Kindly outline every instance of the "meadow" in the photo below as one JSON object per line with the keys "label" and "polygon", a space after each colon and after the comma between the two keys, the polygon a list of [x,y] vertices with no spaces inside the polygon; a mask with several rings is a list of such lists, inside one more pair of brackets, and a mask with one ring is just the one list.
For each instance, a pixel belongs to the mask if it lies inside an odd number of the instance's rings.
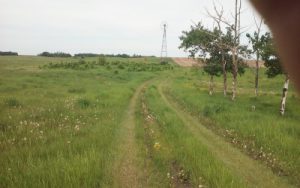
{"label": "meadow", "polygon": [[268,79],[264,74],[264,68],[260,72],[260,88],[258,98],[254,94],[254,71],[249,68],[243,76],[239,78],[239,87],[237,101],[231,101],[230,96],[224,97],[222,89],[222,78],[215,78],[215,92],[211,97],[208,93],[209,77],[200,69],[179,67],[169,60],[169,64],[160,64],[160,59],[152,57],[130,58],[97,57],[85,58],[56,58],[28,56],[0,57],[0,187],[295,187],[300,186],[300,126],[300,99],[293,86],[289,89],[286,114],[282,117],[279,113],[279,108],[283,77]]}

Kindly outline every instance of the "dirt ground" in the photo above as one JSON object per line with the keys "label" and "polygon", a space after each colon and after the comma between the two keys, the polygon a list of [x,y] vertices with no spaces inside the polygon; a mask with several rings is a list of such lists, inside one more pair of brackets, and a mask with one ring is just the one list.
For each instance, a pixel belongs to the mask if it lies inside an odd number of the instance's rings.
{"label": "dirt ground", "polygon": [[[200,61],[196,59],[191,58],[175,57],[173,58],[172,58],[174,62],[180,66],[184,67],[201,66],[204,64]],[[247,60],[245,61],[247,65],[251,68],[255,68],[256,67],[256,63],[255,60]],[[260,68],[264,67],[264,63],[263,61],[259,61],[259,66]]]}
{"label": "dirt ground", "polygon": [[185,67],[200,66],[202,65],[202,63],[197,61],[197,59],[189,58],[184,58],[174,57],[176,58],[172,58],[174,62],[180,66]]}

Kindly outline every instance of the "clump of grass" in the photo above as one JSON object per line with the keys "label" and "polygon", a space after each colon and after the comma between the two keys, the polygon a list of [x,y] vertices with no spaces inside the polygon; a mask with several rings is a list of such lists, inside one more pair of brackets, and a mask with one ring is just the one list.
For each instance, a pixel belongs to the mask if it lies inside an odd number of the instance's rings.
{"label": "clump of grass", "polygon": [[124,65],[120,64],[118,66],[119,69],[125,69]]}
{"label": "clump of grass", "polygon": [[105,65],[108,63],[105,57],[104,56],[100,56],[98,59],[98,65],[104,66]]}
{"label": "clump of grass", "polygon": [[69,88],[68,91],[70,93],[84,93],[87,91],[83,88]]}
{"label": "clump of grass", "polygon": [[204,106],[202,111],[202,115],[206,117],[209,117],[215,114],[217,114],[225,110],[224,106],[219,104],[215,104],[211,105],[206,105]]}
{"label": "clump of grass", "polygon": [[16,107],[14,108],[19,107],[21,106],[21,103],[15,98],[7,98],[9,99],[5,99],[5,101],[4,101],[7,106],[12,107]]}
{"label": "clump of grass", "polygon": [[107,65],[106,68],[107,70],[111,70],[113,68],[109,65]]}
{"label": "clump of grass", "polygon": [[5,132],[6,132],[8,128],[7,125],[1,122],[0,123],[0,131]]}
{"label": "clump of grass", "polygon": [[91,102],[87,99],[78,99],[77,101],[77,105],[81,108],[88,108],[91,104]]}

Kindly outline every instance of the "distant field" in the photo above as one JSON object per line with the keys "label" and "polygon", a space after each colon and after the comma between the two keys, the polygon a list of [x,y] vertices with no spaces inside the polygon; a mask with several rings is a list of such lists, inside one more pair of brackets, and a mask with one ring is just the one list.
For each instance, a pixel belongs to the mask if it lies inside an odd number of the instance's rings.
{"label": "distant field", "polygon": [[239,77],[239,86],[237,100],[233,103],[229,97],[224,97],[222,90],[222,77],[216,79],[214,96],[208,96],[209,78],[200,68],[179,66],[170,59],[170,63],[162,66],[159,58],[52,58],[28,56],[0,57],[0,187],[238,187],[300,187],[300,180],[300,98],[291,85],[288,95],[286,116],[279,116],[279,105],[284,78],[280,76],[269,80],[264,74],[264,68],[260,72],[260,85],[258,98],[254,94],[254,71],[248,67],[244,76]]}

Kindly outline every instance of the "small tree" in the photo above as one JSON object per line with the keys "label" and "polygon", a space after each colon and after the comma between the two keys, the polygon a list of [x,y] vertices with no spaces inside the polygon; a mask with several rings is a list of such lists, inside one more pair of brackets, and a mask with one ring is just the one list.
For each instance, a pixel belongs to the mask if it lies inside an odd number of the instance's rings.
{"label": "small tree", "polygon": [[190,31],[183,31],[182,33],[183,35],[179,37],[182,42],[179,48],[183,48],[184,50],[189,52],[191,57],[194,57],[198,55],[201,57],[206,58],[209,53],[209,49],[211,44],[215,39],[215,38],[211,31],[203,27],[201,23],[198,23],[197,25],[191,26]]}
{"label": "small tree", "polygon": [[209,76],[210,74],[210,85],[209,94],[212,95],[214,91],[214,76],[220,77],[219,76],[221,75],[222,71],[222,67],[220,63],[220,57],[218,56],[212,55],[210,58],[205,61],[205,66],[203,68],[204,72],[208,73]]}
{"label": "small tree", "polygon": [[262,58],[265,62],[265,67],[266,65],[267,69],[266,73],[269,78],[272,78],[278,75],[283,74],[285,75],[285,82],[283,88],[281,101],[280,108],[280,114],[284,116],[285,111],[287,94],[289,85],[289,76],[287,72],[285,72],[281,65],[279,56],[278,55],[275,49],[275,47],[273,39],[270,33],[265,33],[262,48]]}
{"label": "small tree", "polygon": [[183,35],[179,38],[182,42],[179,48],[183,48],[184,50],[189,52],[191,57],[196,57],[194,56],[199,55],[204,62],[205,66],[204,66],[203,70],[210,75],[210,85],[209,94],[212,95],[213,93],[214,87],[213,80],[214,76],[218,76],[220,75],[220,71],[222,70],[220,65],[219,56],[214,56],[219,53],[218,52],[218,48],[216,48],[216,40],[217,36],[211,31],[205,28],[200,24],[202,23],[199,23],[194,26],[191,26],[191,30],[189,31],[183,31]]}
{"label": "small tree", "polygon": [[[225,46],[230,46],[234,43],[233,38],[229,30],[225,35],[217,28],[212,31],[205,28],[200,23],[192,26],[190,31],[183,31],[183,35],[179,38],[182,42],[179,48],[182,48],[190,53],[190,56],[194,57],[198,54],[203,60],[205,65],[203,70],[210,75],[210,94],[214,93],[213,92],[213,80],[214,76],[220,76],[220,72],[224,74],[224,70],[233,74],[235,73],[235,67],[232,55],[230,48],[225,48]],[[237,66],[236,75],[245,73],[243,65],[238,63],[243,61],[240,59],[236,59]],[[240,53],[244,53],[246,48],[239,45],[238,52]],[[220,39],[221,36],[222,42]]]}
{"label": "small tree", "polygon": [[257,30],[255,31],[253,35],[250,35],[248,32],[246,35],[249,40],[249,41],[252,45],[252,50],[253,48],[252,54],[253,52],[256,56],[256,60],[255,83],[255,96],[258,96],[258,92],[259,74],[259,61],[261,56],[264,39],[265,36],[263,34],[261,37],[261,29],[263,20],[261,19],[260,23],[258,25],[255,18],[255,22]]}

